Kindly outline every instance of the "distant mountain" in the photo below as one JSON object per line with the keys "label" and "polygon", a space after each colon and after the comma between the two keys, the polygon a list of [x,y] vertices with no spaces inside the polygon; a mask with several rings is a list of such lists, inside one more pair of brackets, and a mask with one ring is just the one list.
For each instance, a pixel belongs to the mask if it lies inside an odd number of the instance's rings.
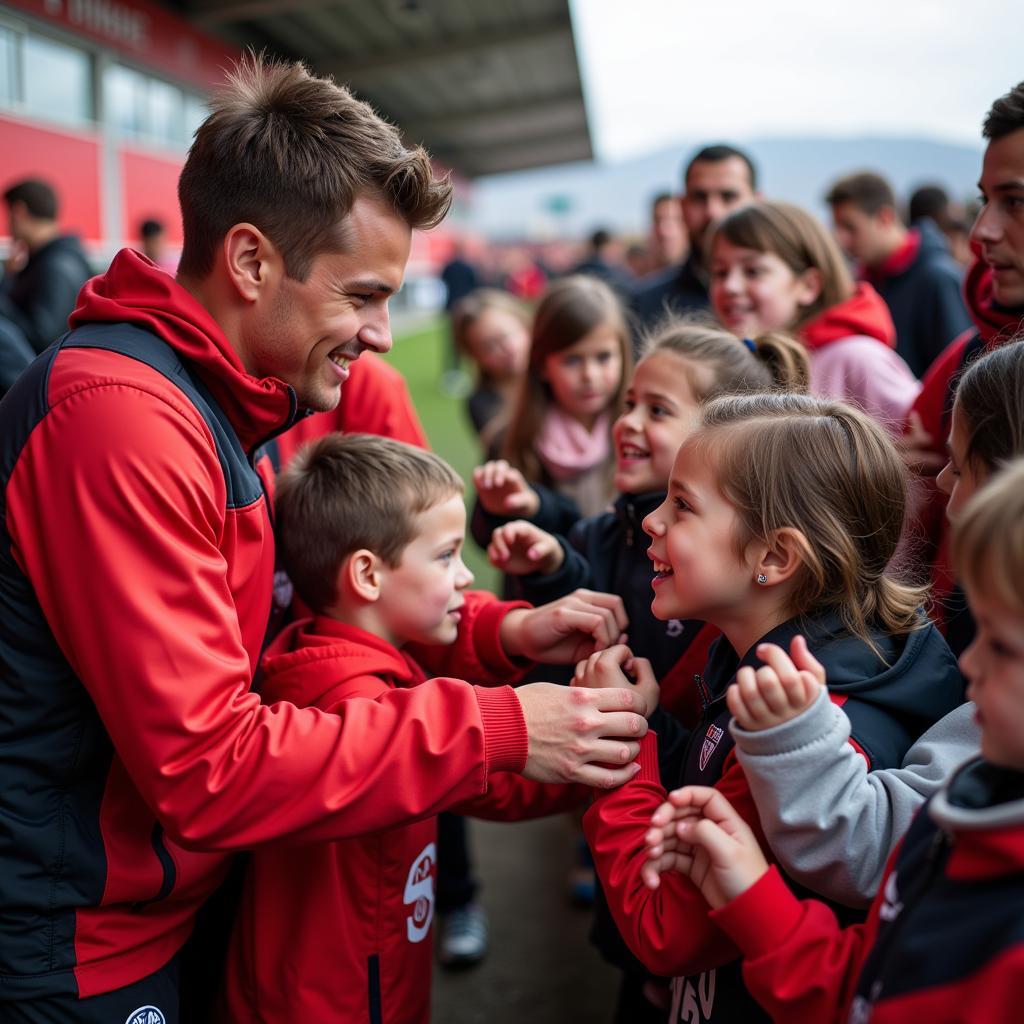
{"label": "distant mountain", "polygon": [[[650,199],[659,191],[679,189],[683,163],[698,145],[681,143],[669,149],[616,163],[578,163],[476,179],[463,207],[463,221],[493,238],[583,237],[597,226],[608,226],[620,232],[643,233]],[[922,139],[867,137],[859,138],[792,137],[735,141],[751,154],[758,166],[764,195],[793,201],[824,215],[823,196],[831,182],[844,173],[868,168],[888,176],[902,202],[917,185],[938,182],[960,201],[975,197],[983,147],[974,147]]]}

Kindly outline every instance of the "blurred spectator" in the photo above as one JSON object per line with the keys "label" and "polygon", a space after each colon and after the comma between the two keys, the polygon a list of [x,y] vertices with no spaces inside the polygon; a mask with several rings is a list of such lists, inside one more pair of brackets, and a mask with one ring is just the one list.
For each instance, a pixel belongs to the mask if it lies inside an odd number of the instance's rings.
{"label": "blurred spectator", "polygon": [[945,237],[952,257],[962,268],[968,266],[973,259],[969,242],[970,226],[974,218],[956,204],[952,203],[944,189],[937,185],[927,185],[916,189],[909,199],[908,208],[909,223],[913,227],[920,227],[923,221],[931,220]]}
{"label": "blurred spectator", "polygon": [[589,240],[588,249],[583,259],[571,272],[578,274],[584,274],[596,277],[612,287],[622,297],[627,299],[631,291],[630,278],[621,265],[619,254],[619,243],[607,229],[599,228],[592,233]]}
{"label": "blurred spectator", "polygon": [[[455,306],[464,298],[474,291],[481,283],[479,271],[469,260],[463,243],[457,240],[454,244],[452,257],[442,269],[440,278],[445,288],[445,299],[444,308],[450,317]],[[470,381],[459,365],[459,353],[453,334],[448,350],[447,362],[440,381],[440,391],[451,397],[462,397],[469,391]]]}
{"label": "blurred spectator", "polygon": [[522,247],[515,247],[506,251],[504,259],[505,274],[503,280],[503,286],[508,292],[525,301],[531,301],[539,297],[543,292],[547,282],[547,276],[530,254]]}
{"label": "blurred spectator", "polygon": [[154,219],[147,219],[141,223],[139,231],[141,243],[141,252],[158,267],[173,275],[177,272],[177,260],[169,254],[167,245],[165,225],[161,221]]}
{"label": "blurred spectator", "polygon": [[664,191],[655,196],[651,204],[651,220],[648,245],[649,255],[649,271],[663,270],[681,265],[687,257],[689,249],[689,241],[679,196]]}
{"label": "blurred spectator", "polygon": [[629,273],[636,279],[643,277],[652,270],[651,254],[647,246],[641,243],[632,243],[627,249],[625,259],[626,267]]}
{"label": "blurred spectator", "polygon": [[682,219],[689,236],[690,250],[684,261],[642,283],[633,296],[633,310],[642,326],[650,326],[663,318],[668,311],[679,313],[706,308],[708,304],[708,277],[704,244],[712,224],[736,208],[754,199],[757,194],[756,170],[750,157],[730,145],[713,145],[701,149],[689,161],[684,176],[684,194],[681,200]]}
{"label": "blurred spectator", "polygon": [[7,210],[11,248],[0,284],[0,393],[4,393],[33,358],[67,330],[67,319],[75,305],[79,289],[92,273],[78,238],[71,235],[61,235],[57,221],[58,201],[53,188],[43,180],[27,179],[11,186],[3,193]]}
{"label": "blurred spectator", "polygon": [[908,229],[899,217],[893,192],[887,180],[872,172],[860,172],[835,182],[825,199],[831,205],[836,238],[848,256],[858,264],[858,277],[871,283],[887,302],[897,329],[897,350],[917,377],[921,378],[939,353],[971,324],[961,293],[961,272],[949,253],[945,238],[931,220],[920,221],[919,226]]}

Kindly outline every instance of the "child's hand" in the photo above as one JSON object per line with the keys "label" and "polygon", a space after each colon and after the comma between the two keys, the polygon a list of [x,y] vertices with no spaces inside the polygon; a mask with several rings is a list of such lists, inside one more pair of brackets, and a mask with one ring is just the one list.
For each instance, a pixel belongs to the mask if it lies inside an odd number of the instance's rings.
{"label": "child's hand", "polygon": [[[642,869],[643,880],[652,888],[658,887],[662,870],[676,870],[690,878],[713,909],[717,909],[740,895],[761,878],[769,868],[755,835],[724,796],[713,788],[690,786],[670,792],[668,800],[652,814],[652,827],[647,834],[649,861]],[[676,835],[674,844],[665,836],[670,830]]]}
{"label": "child's hand", "polygon": [[628,621],[621,598],[615,595],[580,589],[560,599],[533,609],[516,608],[506,614],[500,626],[500,637],[503,649],[509,657],[523,657],[550,664],[572,664],[598,650],[623,642]]}
{"label": "child's hand", "polygon": [[790,656],[775,644],[760,644],[755,652],[766,664],[756,670],[749,666],[741,668],[727,694],[728,707],[740,727],[748,731],[762,731],[791,720],[808,708],[815,700],[826,681],[825,668],[811,655],[804,636],[796,636],[791,643]]}
{"label": "child's hand", "polygon": [[564,562],[564,552],[561,545],[555,537],[524,520],[514,520],[495,529],[492,534],[490,544],[487,549],[487,555],[492,565],[511,575],[524,575],[536,572],[546,575],[556,572]]}
{"label": "child's hand", "polygon": [[532,517],[539,511],[540,499],[536,492],[526,481],[521,472],[504,460],[491,460],[473,470],[474,485],[481,504],[492,515]]}
{"label": "child's hand", "polygon": [[660,698],[660,689],[648,659],[634,657],[629,647],[620,644],[592,655],[586,660],[581,660],[577,666],[571,685],[593,689],[610,688],[627,688],[635,690],[644,700],[645,708],[641,713],[648,717],[655,710]]}

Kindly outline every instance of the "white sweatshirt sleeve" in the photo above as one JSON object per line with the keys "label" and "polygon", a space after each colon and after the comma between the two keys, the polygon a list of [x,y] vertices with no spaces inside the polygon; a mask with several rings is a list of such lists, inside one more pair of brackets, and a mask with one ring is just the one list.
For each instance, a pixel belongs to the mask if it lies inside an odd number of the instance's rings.
{"label": "white sweatshirt sleeve", "polygon": [[979,736],[972,703],[966,703],[936,723],[910,748],[901,767],[868,772],[865,760],[849,742],[849,721],[823,690],[812,706],[792,721],[761,732],[748,732],[731,722],[738,757],[754,797],[768,842],[784,870],[793,878],[826,897],[854,907],[868,906],[878,888],[889,854],[906,831],[915,812],[957,765],[978,752]]}

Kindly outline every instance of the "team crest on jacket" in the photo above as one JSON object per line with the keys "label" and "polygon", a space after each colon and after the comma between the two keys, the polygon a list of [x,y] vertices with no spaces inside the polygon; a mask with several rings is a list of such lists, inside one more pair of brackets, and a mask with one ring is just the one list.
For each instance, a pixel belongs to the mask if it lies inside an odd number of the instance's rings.
{"label": "team crest on jacket", "polygon": [[124,1024],[166,1024],[166,1017],[160,1009],[151,1005],[147,1005],[138,1008],[130,1013]]}
{"label": "team crest on jacket", "polygon": [[708,727],[702,746],[699,761],[699,766],[701,771],[705,770],[708,763],[724,734],[724,730],[713,724]]}
{"label": "team crest on jacket", "polygon": [[435,886],[434,879],[436,860],[436,845],[431,841],[416,858],[410,868],[404,892],[404,903],[412,906],[412,911],[407,917],[407,938],[410,943],[417,943],[423,941],[429,933],[433,914],[435,895]]}

